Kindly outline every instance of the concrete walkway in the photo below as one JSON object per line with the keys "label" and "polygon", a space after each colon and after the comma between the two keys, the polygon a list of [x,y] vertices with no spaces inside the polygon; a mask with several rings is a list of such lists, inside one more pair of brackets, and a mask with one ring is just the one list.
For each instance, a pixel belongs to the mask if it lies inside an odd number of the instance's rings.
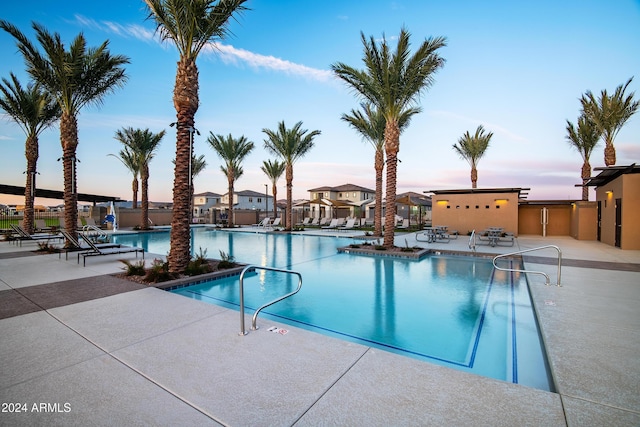
{"label": "concrete walkway", "polygon": [[[239,338],[237,312],[108,276],[121,270],[120,256],[92,258],[84,269],[71,255],[68,262],[55,255],[32,255],[35,245],[24,244],[22,248],[0,241],[0,380],[0,425],[171,425],[287,426],[326,425],[365,425],[608,426],[640,426],[640,251],[624,251],[596,242],[579,242],[569,238],[521,236],[514,247],[478,247],[478,251],[495,254],[553,244],[563,250],[562,287],[545,286],[541,275],[528,276],[558,393],[551,393],[465,373],[260,319],[261,329]],[[526,268],[545,271],[555,280],[554,250],[543,250],[526,258]],[[417,243],[414,234],[397,235],[396,243],[468,252],[468,238],[462,237],[447,244]],[[290,332],[284,336],[267,330],[272,325],[286,327]]]}

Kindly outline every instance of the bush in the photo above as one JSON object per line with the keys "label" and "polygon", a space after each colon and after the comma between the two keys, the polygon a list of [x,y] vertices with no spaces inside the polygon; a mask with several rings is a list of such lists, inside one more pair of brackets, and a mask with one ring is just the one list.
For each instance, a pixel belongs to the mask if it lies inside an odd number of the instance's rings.
{"label": "bush", "polygon": [[220,261],[218,264],[218,269],[224,269],[231,268],[235,267],[235,262],[234,257],[228,254],[221,250],[220,251]]}
{"label": "bush", "polygon": [[147,272],[145,279],[146,281],[155,283],[160,282],[171,280],[175,278],[173,274],[169,272],[169,267],[168,262],[164,262],[159,259],[154,259],[153,263],[151,267]]}
{"label": "bush", "polygon": [[145,261],[141,260],[134,263],[127,260],[119,260],[126,266],[122,269],[126,270],[126,276],[143,276],[146,274],[145,265]]}
{"label": "bush", "polygon": [[200,246],[199,250],[199,254],[194,257],[189,263],[185,271],[185,275],[191,276],[203,274],[211,272],[212,270],[206,255],[208,250],[203,250]]}

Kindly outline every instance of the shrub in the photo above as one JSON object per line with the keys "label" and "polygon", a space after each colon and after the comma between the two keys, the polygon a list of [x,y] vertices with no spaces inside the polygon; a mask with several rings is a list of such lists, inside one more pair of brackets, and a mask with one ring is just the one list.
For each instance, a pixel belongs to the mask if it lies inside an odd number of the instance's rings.
{"label": "shrub", "polygon": [[208,250],[203,250],[200,246],[199,250],[199,254],[194,257],[189,263],[185,271],[185,275],[191,276],[203,274],[211,272],[212,270],[206,255]]}
{"label": "shrub", "polygon": [[382,245],[375,245],[375,250],[382,251],[387,250],[385,249],[387,248]]}
{"label": "shrub", "polygon": [[122,268],[126,271],[126,276],[143,276],[146,274],[145,265],[145,261],[141,260],[133,263],[127,260],[119,260],[126,266]]}
{"label": "shrub", "polygon": [[59,251],[58,250],[56,246],[52,245],[47,241],[48,242],[38,242],[38,247],[37,251],[39,252],[43,252],[52,253]]}
{"label": "shrub", "polygon": [[220,256],[220,261],[218,264],[218,269],[224,269],[231,268],[235,267],[235,262],[234,257],[224,252],[225,251],[219,250]]}
{"label": "shrub", "polygon": [[168,262],[164,262],[159,259],[154,259],[151,268],[147,272],[145,279],[146,281],[155,283],[160,282],[171,280],[175,278],[173,274],[169,272],[169,267]]}

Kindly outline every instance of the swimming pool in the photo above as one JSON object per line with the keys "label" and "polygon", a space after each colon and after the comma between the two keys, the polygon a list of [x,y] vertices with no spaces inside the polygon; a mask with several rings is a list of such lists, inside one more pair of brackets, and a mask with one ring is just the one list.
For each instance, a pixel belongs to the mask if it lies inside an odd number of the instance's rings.
{"label": "swimming pool", "polygon": [[[525,277],[520,274],[494,270],[489,259],[448,255],[430,255],[418,261],[381,257],[337,253],[336,248],[350,244],[352,239],[313,236],[214,231],[202,229],[193,229],[193,251],[206,248],[210,257],[218,257],[218,249],[233,255],[237,261],[263,266],[291,269],[302,273],[303,285],[299,293],[262,311],[259,320],[262,325],[269,319],[460,370],[546,390],[552,390],[534,314],[532,310]],[[295,289],[297,277],[279,273],[259,271],[245,278],[245,306],[248,313],[265,303]],[[198,284],[172,291],[177,294],[238,310],[238,276]],[[135,245],[156,253],[168,253],[168,233],[142,233],[138,235],[113,236],[118,243]]]}

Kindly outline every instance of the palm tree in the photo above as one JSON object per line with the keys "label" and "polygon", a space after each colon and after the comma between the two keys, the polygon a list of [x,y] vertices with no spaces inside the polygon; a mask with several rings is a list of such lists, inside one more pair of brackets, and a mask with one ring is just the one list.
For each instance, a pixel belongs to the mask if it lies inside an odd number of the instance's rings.
{"label": "palm tree", "polygon": [[385,116],[385,147],[387,170],[384,246],[389,248],[394,246],[394,235],[397,173],[397,157],[400,147],[400,132],[399,119],[404,114],[411,116],[422,110],[414,105],[418,100],[421,93],[434,83],[434,73],[444,65],[444,59],[437,54],[437,50],[446,45],[446,39],[441,37],[426,39],[411,57],[409,50],[409,32],[403,28],[398,38],[396,52],[391,53],[384,35],[379,47],[373,37],[367,39],[362,32],[361,37],[364,47],[364,58],[365,70],[359,70],[342,63],[333,64],[332,69],[336,75],[347,83],[362,98],[374,105]]}
{"label": "palm tree", "polygon": [[[322,133],[319,130],[309,131],[305,129],[301,129],[302,121],[296,123],[293,128],[287,129],[283,120],[278,125],[278,129],[274,131],[266,128],[261,131],[266,134],[268,139],[264,140],[264,147],[273,154],[279,156],[285,164],[287,195],[287,203],[285,217],[285,229],[290,231],[292,227],[292,200],[293,164],[300,158],[309,152],[314,145],[313,139]],[[274,207],[276,202],[274,198]]]}
{"label": "palm tree", "polygon": [[[205,169],[207,165],[204,154],[197,157],[192,153],[191,175],[190,196],[190,211],[193,209],[191,205],[193,200],[194,190],[193,179]],[[172,159],[172,162],[175,168],[175,159]]]}
{"label": "palm tree", "polygon": [[123,65],[129,63],[129,59],[122,55],[111,55],[108,48],[108,40],[94,48],[89,48],[82,33],[76,36],[67,51],[58,33],[51,34],[42,26],[34,22],[32,26],[36,33],[36,37],[45,53],[40,52],[17,27],[4,20],[0,20],[0,27],[17,39],[17,47],[24,57],[28,72],[34,80],[50,93],[61,109],[60,126],[60,139],[63,151],[65,228],[75,237],[77,225],[77,205],[76,152],[79,141],[78,136],[77,117],[83,107],[90,105],[100,105],[106,96],[125,84],[127,79]]}
{"label": "palm tree", "polygon": [[[272,185],[273,202],[274,210],[274,216],[277,216],[277,182],[282,175],[285,171],[286,166],[284,162],[280,162],[276,160],[273,161],[269,159],[269,160],[263,162],[261,169],[269,179]],[[268,217],[268,207],[266,214]]]}
{"label": "palm tree", "polygon": [[[369,103],[361,103],[362,111],[351,110],[351,114],[343,114],[340,118],[362,135],[363,139],[369,141],[375,150],[374,166],[376,178],[374,220],[374,236],[382,236],[382,201],[383,195],[382,191],[384,160],[384,133],[386,120],[383,114]],[[400,132],[402,132],[410,122],[411,117],[410,113],[405,112],[399,119]]]}
{"label": "palm tree", "polygon": [[[591,175],[591,167],[589,160],[592,153],[599,141],[601,134],[595,123],[585,116],[581,115],[578,120],[577,129],[573,123],[567,120],[567,134],[566,138],[570,145],[579,152],[583,159],[583,163],[581,171],[581,177],[584,185]],[[582,186],[582,200],[589,201],[589,196],[588,187]]]}
{"label": "palm tree", "polygon": [[10,73],[11,82],[3,77],[0,87],[0,107],[17,123],[27,136],[25,143],[25,154],[27,162],[25,192],[25,207],[23,221],[23,225],[26,231],[31,234],[34,232],[34,202],[37,162],[39,155],[39,147],[38,136],[46,129],[54,124],[60,116],[60,109],[53,99],[48,93],[43,91],[40,85],[31,83],[24,88],[14,74]]}
{"label": "palm tree", "polygon": [[582,113],[595,123],[605,142],[604,161],[606,166],[613,166],[616,162],[616,152],[613,143],[616,136],[626,122],[637,110],[640,104],[640,101],[633,102],[634,92],[630,93],[626,98],[624,93],[634,77],[631,77],[626,84],[618,86],[613,94],[609,96],[606,90],[601,91],[600,97],[596,99],[592,92],[588,91],[581,99],[582,109]]}
{"label": "palm tree", "polygon": [[148,215],[148,194],[149,164],[151,160],[155,155],[155,152],[165,134],[164,130],[156,134],[147,129],[134,129],[130,127],[116,131],[115,139],[121,142],[130,151],[140,173],[141,185],[141,210],[140,229],[148,229],[149,216]]}
{"label": "palm tree", "polygon": [[235,180],[241,176],[243,172],[241,165],[246,156],[254,149],[254,143],[249,141],[244,135],[237,139],[233,138],[230,133],[226,138],[222,135],[214,135],[211,131],[207,141],[218,155],[226,164],[220,168],[226,176],[228,181],[228,195],[229,199],[228,216],[228,227],[233,227],[233,210],[234,184]]}
{"label": "palm tree", "polygon": [[242,5],[247,0],[145,0],[150,19],[155,21],[157,30],[163,40],[171,40],[175,45],[179,54],[173,97],[173,101],[177,116],[177,132],[173,197],[173,212],[171,232],[171,248],[167,259],[171,273],[182,273],[190,262],[190,231],[189,220],[191,212],[191,197],[189,189],[191,178],[188,171],[189,161],[192,157],[191,133],[195,124],[194,117],[199,105],[199,96],[198,69],[195,61],[202,49],[212,41],[223,39],[228,34],[229,21],[233,14],[245,10]]}
{"label": "palm tree", "polygon": [[479,125],[473,137],[468,131],[451,147],[460,155],[458,156],[467,161],[471,167],[471,178],[472,188],[477,188],[477,180],[478,176],[477,171],[477,164],[479,159],[483,157],[488,147],[493,134],[492,132],[486,133],[483,126]]}
{"label": "palm tree", "polygon": [[136,209],[137,205],[139,186],[139,182],[138,178],[140,173],[139,166],[137,159],[135,155],[126,145],[117,155],[113,154],[108,155],[116,158],[131,172],[133,176],[132,185],[132,209]]}

